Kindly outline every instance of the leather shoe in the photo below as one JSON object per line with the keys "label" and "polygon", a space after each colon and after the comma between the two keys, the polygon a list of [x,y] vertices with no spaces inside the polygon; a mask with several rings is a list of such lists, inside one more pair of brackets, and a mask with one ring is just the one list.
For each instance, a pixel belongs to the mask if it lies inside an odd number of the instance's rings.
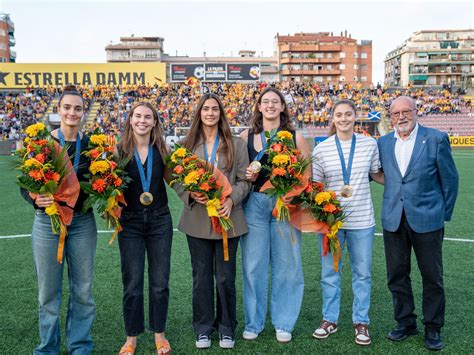
{"label": "leather shoe", "polygon": [[389,339],[393,341],[400,341],[405,340],[408,336],[413,335],[415,335],[419,333],[419,331],[416,325],[417,324],[410,326],[397,325],[392,331],[388,333],[388,339]]}
{"label": "leather shoe", "polygon": [[425,347],[430,350],[440,350],[444,348],[444,344],[441,338],[440,333],[438,330],[430,328],[425,328]]}

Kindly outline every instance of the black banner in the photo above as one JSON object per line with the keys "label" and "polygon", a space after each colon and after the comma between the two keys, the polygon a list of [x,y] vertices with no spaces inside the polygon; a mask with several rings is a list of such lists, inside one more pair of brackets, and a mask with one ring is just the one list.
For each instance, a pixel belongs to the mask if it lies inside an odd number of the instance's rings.
{"label": "black banner", "polygon": [[220,63],[213,63],[207,64],[206,62],[205,67],[205,81],[226,81],[226,64]]}
{"label": "black banner", "polygon": [[256,63],[252,64],[229,63],[227,66],[227,81],[237,81],[241,80],[258,81],[260,78],[260,64]]}
{"label": "black banner", "polygon": [[205,68],[204,70],[204,64],[171,64],[171,73],[170,77],[172,82],[180,81],[182,82],[186,80],[187,78],[194,77],[202,81],[204,77]]}

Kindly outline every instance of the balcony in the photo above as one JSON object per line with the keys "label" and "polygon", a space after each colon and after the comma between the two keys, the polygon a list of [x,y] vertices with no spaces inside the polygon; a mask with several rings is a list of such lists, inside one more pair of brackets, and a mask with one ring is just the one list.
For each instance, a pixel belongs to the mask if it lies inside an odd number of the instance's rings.
{"label": "balcony", "polygon": [[305,75],[340,75],[342,71],[338,70],[303,70],[288,69],[284,70],[281,70],[281,75],[300,75],[298,76]]}
{"label": "balcony", "polygon": [[15,38],[11,35],[9,37],[9,45],[12,46],[10,47],[15,46],[16,42]]}
{"label": "balcony", "polygon": [[280,52],[317,52],[315,51],[324,52],[338,52],[342,50],[342,46],[340,45],[331,45],[311,44],[283,44],[285,45],[280,45]]}
{"label": "balcony", "polygon": [[280,60],[281,64],[298,64],[305,63],[322,64],[326,63],[333,64],[341,63],[342,62],[341,58],[337,57],[333,58],[281,58]]}

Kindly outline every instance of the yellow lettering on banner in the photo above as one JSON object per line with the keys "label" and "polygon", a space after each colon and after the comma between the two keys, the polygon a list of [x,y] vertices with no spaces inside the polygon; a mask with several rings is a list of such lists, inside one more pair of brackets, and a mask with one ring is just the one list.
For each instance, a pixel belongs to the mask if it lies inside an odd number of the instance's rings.
{"label": "yellow lettering on banner", "polygon": [[28,86],[35,87],[39,86],[92,85],[111,85],[115,86],[119,85],[123,86],[130,85],[152,85],[166,82],[166,63],[115,63],[75,64],[49,63],[45,64],[37,63],[33,64],[11,63],[0,63],[0,89],[21,89]]}
{"label": "yellow lettering on banner", "polygon": [[474,136],[450,136],[449,139],[450,139],[450,143],[452,147],[474,147]]}

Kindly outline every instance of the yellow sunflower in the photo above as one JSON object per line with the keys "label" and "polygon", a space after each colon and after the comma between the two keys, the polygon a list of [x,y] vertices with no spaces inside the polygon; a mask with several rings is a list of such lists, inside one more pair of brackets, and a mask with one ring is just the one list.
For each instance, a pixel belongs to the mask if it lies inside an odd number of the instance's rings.
{"label": "yellow sunflower", "polygon": [[278,154],[273,158],[272,163],[276,165],[287,165],[290,163],[290,159],[289,156],[282,154]]}
{"label": "yellow sunflower", "polygon": [[99,134],[97,135],[92,135],[90,138],[91,144],[92,142],[95,146],[96,145],[102,146],[107,143],[107,136],[104,134]]}
{"label": "yellow sunflower", "polygon": [[102,173],[106,172],[109,168],[110,167],[108,162],[107,161],[103,161],[99,160],[101,161],[93,161],[90,166],[89,170],[90,170],[92,174],[97,174],[98,172]]}
{"label": "yellow sunflower", "polygon": [[279,131],[277,134],[278,138],[283,139],[285,139],[292,140],[293,136],[290,132],[286,131],[282,130],[284,131]]}
{"label": "yellow sunflower", "polygon": [[332,196],[330,192],[324,191],[319,193],[318,193],[315,198],[315,202],[319,205],[320,205],[324,202],[328,202],[331,198]]}
{"label": "yellow sunflower", "polygon": [[191,171],[184,179],[184,183],[187,185],[195,184],[198,182],[199,178],[199,173],[196,171]]}

